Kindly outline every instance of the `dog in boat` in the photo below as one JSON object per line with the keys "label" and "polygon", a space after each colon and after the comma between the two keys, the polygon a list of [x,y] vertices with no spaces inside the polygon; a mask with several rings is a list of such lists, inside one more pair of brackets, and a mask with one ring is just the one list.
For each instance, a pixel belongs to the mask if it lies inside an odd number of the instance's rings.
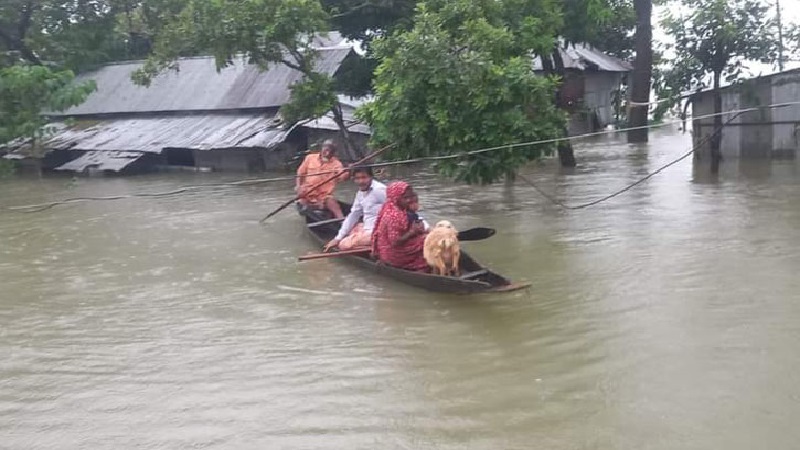
{"label": "dog in boat", "polygon": [[451,275],[455,276],[459,276],[459,262],[461,253],[458,238],[458,233],[454,226],[449,221],[443,220],[436,223],[434,227],[430,230],[424,241],[423,254],[426,261],[432,269],[434,274],[445,276]]}

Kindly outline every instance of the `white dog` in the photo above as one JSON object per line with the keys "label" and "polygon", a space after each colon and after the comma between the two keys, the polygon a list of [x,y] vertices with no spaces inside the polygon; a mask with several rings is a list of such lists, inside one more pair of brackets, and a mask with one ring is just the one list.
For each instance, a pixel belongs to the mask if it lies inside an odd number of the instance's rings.
{"label": "white dog", "polygon": [[444,276],[449,275],[458,276],[459,272],[460,248],[457,231],[449,221],[444,220],[438,222],[429,232],[424,242],[423,254],[426,261],[435,274]]}

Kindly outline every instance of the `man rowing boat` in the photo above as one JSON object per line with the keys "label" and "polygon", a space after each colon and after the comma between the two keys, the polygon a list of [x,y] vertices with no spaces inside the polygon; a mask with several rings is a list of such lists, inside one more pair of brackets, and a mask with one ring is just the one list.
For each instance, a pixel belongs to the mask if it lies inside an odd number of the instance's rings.
{"label": "man rowing boat", "polygon": [[351,210],[342,224],[336,237],[326,244],[323,251],[327,252],[336,247],[342,250],[348,250],[358,247],[370,247],[373,229],[380,211],[386,199],[386,185],[374,179],[371,168],[362,166],[351,169],[351,177],[359,189],[355,196]]}
{"label": "man rowing boat", "polygon": [[380,212],[373,231],[372,242],[372,250],[373,256],[383,263],[399,268],[421,272],[428,271],[428,266],[423,254],[423,246],[428,226],[416,213],[418,206],[417,194],[408,183],[400,181],[389,185],[386,192],[386,200]]}
{"label": "man rowing boat", "polygon": [[[337,183],[347,179],[348,175],[339,159],[335,156],[336,148],[332,140],[326,140],[323,144],[320,152],[309,154],[297,170],[296,187],[297,196],[301,198],[297,201],[303,208],[326,209],[332,213],[336,218],[343,218],[343,213],[339,204],[333,195]],[[332,176],[338,171],[342,171],[342,175],[327,182],[311,190],[315,185]]]}

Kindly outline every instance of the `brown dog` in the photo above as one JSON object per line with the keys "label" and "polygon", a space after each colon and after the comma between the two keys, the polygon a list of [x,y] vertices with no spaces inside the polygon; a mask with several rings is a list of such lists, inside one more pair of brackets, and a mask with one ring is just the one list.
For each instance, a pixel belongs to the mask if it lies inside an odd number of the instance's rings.
{"label": "brown dog", "polygon": [[458,232],[449,221],[444,220],[438,222],[429,232],[424,242],[423,252],[424,258],[435,274],[445,276],[450,275],[459,276],[460,247],[458,239]]}

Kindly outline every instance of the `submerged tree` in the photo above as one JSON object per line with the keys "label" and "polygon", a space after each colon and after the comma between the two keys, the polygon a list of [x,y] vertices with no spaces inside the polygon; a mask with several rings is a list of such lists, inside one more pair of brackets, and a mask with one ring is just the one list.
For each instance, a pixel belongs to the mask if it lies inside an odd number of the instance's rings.
{"label": "submerged tree", "polygon": [[[400,158],[452,155],[497,145],[545,140],[563,136],[565,116],[552,101],[558,80],[533,74],[531,55],[552,48],[555,18],[545,16],[542,9],[510,9],[512,3],[492,0],[440,0],[420,3],[417,7],[413,29],[376,41],[374,50],[381,61],[376,73],[375,84],[376,100],[361,111],[374,130],[373,139],[379,143],[397,142],[393,155]],[[488,183],[513,174],[517,168],[555,149],[555,145],[551,143],[498,149],[490,152],[441,161],[436,167],[442,173],[470,183]]]}
{"label": "submerged tree", "polygon": [[[672,69],[666,71],[664,83],[660,86],[661,90],[669,92],[672,98],[680,98],[680,92],[707,86],[710,76],[714,99],[714,128],[719,129],[723,127],[721,89],[722,81],[730,83],[739,79],[747,61],[774,62],[776,57],[776,42],[773,24],[767,6],[756,0],[682,0],[685,14],[669,12],[661,23],[675,43],[669,47],[675,54]],[[711,171],[717,173],[721,159],[721,131],[711,139]]]}

